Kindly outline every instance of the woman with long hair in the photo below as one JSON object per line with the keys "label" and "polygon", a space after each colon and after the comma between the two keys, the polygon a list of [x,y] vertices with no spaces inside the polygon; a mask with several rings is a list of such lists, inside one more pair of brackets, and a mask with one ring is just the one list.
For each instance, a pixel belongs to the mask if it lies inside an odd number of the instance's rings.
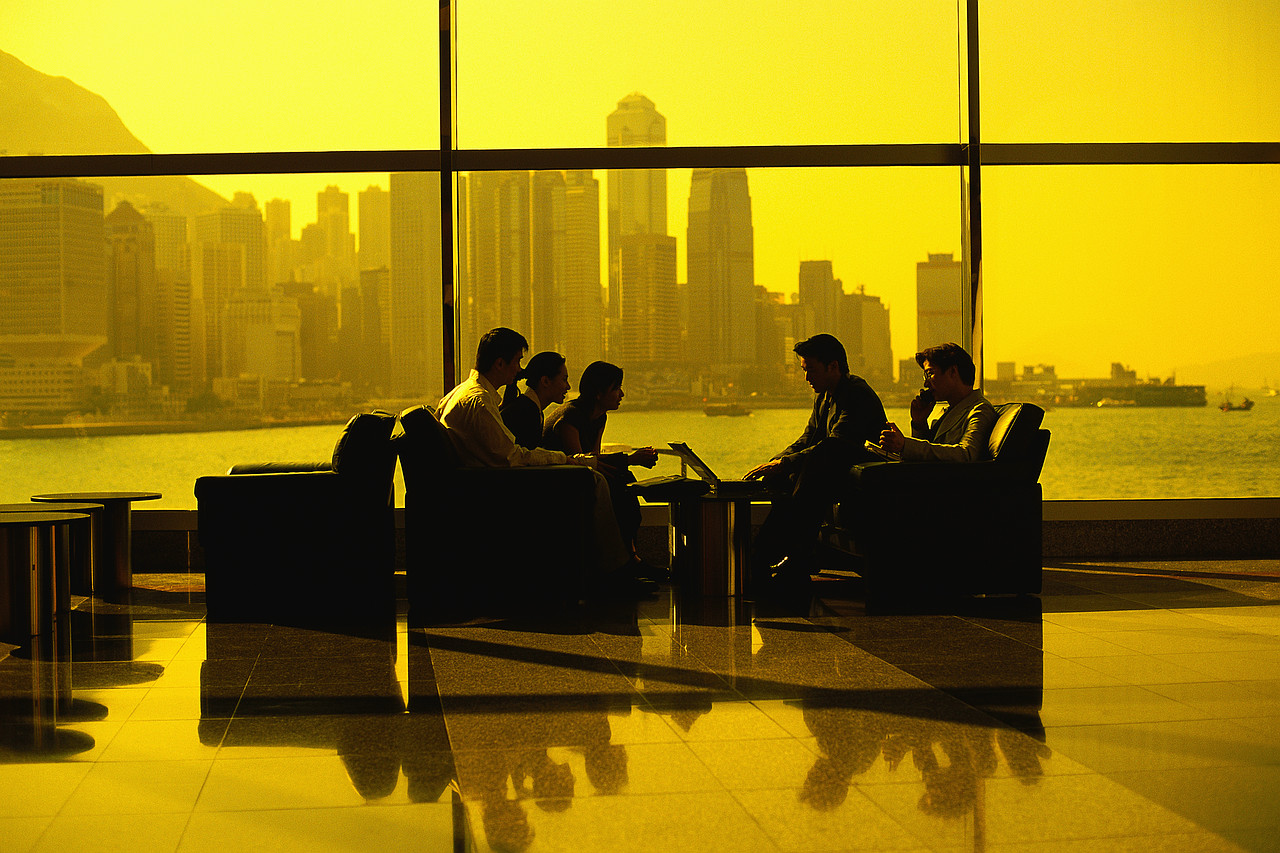
{"label": "woman with long hair", "polygon": [[598,458],[597,468],[608,482],[614,511],[624,543],[632,549],[634,568],[640,569],[643,577],[661,573],[643,563],[635,554],[635,540],[640,524],[640,511],[638,499],[625,485],[636,480],[627,468],[637,465],[651,469],[657,462],[657,452],[651,447],[640,448],[627,453],[601,454],[602,438],[609,412],[618,409],[625,395],[622,389],[623,370],[609,362],[597,361],[588,365],[581,377],[578,396],[556,407],[546,418],[541,446],[574,454],[592,454]]}
{"label": "woman with long hair", "polygon": [[[562,403],[570,387],[565,357],[557,352],[544,351],[535,354],[516,376],[516,381],[505,387],[503,399],[500,410],[503,422],[515,438],[516,444],[528,448],[541,447],[543,432],[543,412],[551,403]],[[522,379],[526,381],[526,390],[521,394],[516,383]]]}

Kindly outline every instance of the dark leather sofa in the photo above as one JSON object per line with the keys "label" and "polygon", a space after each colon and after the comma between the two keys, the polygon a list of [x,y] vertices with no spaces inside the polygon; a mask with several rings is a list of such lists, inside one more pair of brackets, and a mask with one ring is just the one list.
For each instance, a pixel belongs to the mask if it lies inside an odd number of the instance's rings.
{"label": "dark leather sofa", "polygon": [[998,417],[988,441],[992,459],[976,463],[878,462],[854,466],[825,536],[827,543],[861,558],[858,570],[866,582],[868,597],[922,597],[985,594],[1038,594],[1041,590],[1042,489],[1038,481],[1049,443],[1050,431],[1040,428],[1045,411],[1030,403],[1009,403],[996,407]]}
{"label": "dark leather sofa", "polygon": [[393,617],[395,604],[394,452],[390,439],[396,416],[383,411],[355,415],[342,431],[330,462],[263,463],[234,466],[228,475],[198,477],[196,484],[199,541],[205,553],[207,614],[210,622],[255,621],[300,624],[361,622]]}
{"label": "dark leather sofa", "polygon": [[392,440],[405,480],[405,541],[410,620],[417,625],[434,619],[481,613],[519,612],[532,600],[563,603],[579,601],[586,591],[594,558],[592,512],[595,485],[592,471],[581,466],[567,465],[506,468],[464,467],[447,432],[428,406],[416,406],[401,413]]}

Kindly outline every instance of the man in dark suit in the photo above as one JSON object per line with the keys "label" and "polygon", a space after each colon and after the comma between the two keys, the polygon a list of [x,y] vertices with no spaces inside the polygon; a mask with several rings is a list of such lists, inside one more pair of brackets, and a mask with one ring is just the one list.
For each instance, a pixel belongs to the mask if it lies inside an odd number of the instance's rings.
{"label": "man in dark suit", "polygon": [[752,556],[752,583],[766,586],[771,582],[780,585],[808,581],[820,526],[835,501],[840,485],[854,464],[876,458],[865,450],[865,441],[877,441],[887,419],[879,397],[862,378],[850,373],[844,346],[831,334],[819,334],[794,345],[807,381],[816,395],[810,419],[800,438],[776,456],[746,474],[746,479],[760,479],[776,493],[770,512],[755,541]]}

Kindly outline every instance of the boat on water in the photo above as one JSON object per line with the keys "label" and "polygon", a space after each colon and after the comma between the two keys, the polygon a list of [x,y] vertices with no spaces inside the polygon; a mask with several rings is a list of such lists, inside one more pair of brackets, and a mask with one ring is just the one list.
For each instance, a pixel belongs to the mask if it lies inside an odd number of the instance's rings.
{"label": "boat on water", "polygon": [[1245,396],[1239,404],[1232,403],[1229,399],[1224,401],[1219,407],[1221,411],[1225,412],[1236,411],[1248,411],[1252,409],[1254,405],[1254,401]]}
{"label": "boat on water", "polygon": [[752,414],[750,410],[738,403],[734,402],[726,403],[709,403],[704,407],[704,411],[707,416],[746,416]]}
{"label": "boat on water", "polygon": [[1096,402],[1096,408],[1127,407],[1133,407],[1138,405],[1136,400],[1130,399],[1120,399],[1109,397],[1103,397]]}

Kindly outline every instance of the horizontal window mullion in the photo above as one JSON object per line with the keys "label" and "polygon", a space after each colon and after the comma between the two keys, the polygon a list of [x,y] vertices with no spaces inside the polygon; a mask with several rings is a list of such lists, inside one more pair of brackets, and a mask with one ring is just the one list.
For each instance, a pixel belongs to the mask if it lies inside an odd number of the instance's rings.
{"label": "horizontal window mullion", "polygon": [[437,171],[441,158],[438,150],[393,150],[385,151],[282,152],[246,152],[190,154],[147,154],[28,156],[0,157],[0,177],[13,178],[92,177],[124,177],[168,175],[269,174]]}
{"label": "horizontal window mullion", "polygon": [[1280,142],[1195,142],[1181,143],[982,143],[982,165],[991,166],[1030,165],[1192,165],[1280,163]]}
{"label": "horizontal window mullion", "polygon": [[742,168],[876,166],[965,166],[964,145],[941,143],[933,144],[750,146],[622,147],[531,149],[461,149],[454,152],[454,166],[459,171],[495,171],[515,169],[543,170],[547,169]]}

